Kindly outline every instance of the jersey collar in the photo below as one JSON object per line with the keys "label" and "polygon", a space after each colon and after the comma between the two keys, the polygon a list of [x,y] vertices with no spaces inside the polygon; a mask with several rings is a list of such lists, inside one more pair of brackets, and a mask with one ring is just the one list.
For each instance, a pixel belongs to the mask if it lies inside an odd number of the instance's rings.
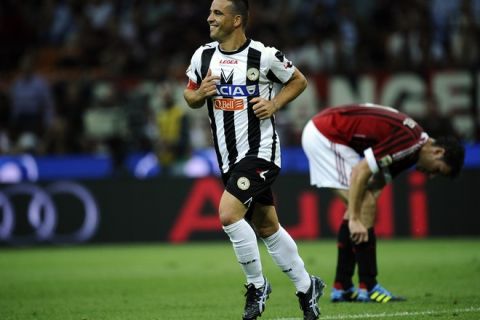
{"label": "jersey collar", "polygon": [[238,53],[242,51],[250,45],[251,39],[247,39],[243,45],[241,47],[234,51],[223,51],[220,47],[220,45],[217,46],[219,51],[223,54],[228,55],[232,55]]}

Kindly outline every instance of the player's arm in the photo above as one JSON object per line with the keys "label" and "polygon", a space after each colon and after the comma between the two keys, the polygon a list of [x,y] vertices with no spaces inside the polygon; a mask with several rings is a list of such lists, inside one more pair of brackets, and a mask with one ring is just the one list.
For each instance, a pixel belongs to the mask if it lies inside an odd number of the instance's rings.
{"label": "player's arm", "polygon": [[257,117],[261,119],[267,119],[271,117],[274,113],[280,109],[285,105],[294,99],[304,91],[307,86],[307,80],[303,74],[296,68],[295,69],[291,77],[284,85],[278,94],[271,100],[267,100],[258,96],[250,101],[254,104],[253,109]]}
{"label": "player's arm", "polygon": [[203,106],[207,98],[213,96],[217,94],[216,83],[220,80],[220,76],[213,76],[211,70],[209,69],[206,76],[203,80],[200,85],[197,84],[190,80],[187,86],[184,91],[184,98],[189,106],[192,108],[199,108]]}
{"label": "player's arm", "polygon": [[369,181],[372,175],[372,172],[367,161],[363,158],[352,170],[348,201],[349,225],[350,232],[352,239],[355,243],[359,243],[368,241],[368,231],[361,221],[361,213],[362,205],[368,186]]}
{"label": "player's arm", "polygon": [[278,110],[288,103],[293,100],[304,91],[307,86],[307,80],[303,74],[296,68],[292,76],[289,81],[285,84],[278,94],[271,101],[276,105]]}
{"label": "player's arm", "polygon": [[372,192],[377,193],[382,190],[387,183],[387,182],[383,173],[384,172],[378,172],[374,174],[372,174],[372,175],[368,182],[368,189]]}

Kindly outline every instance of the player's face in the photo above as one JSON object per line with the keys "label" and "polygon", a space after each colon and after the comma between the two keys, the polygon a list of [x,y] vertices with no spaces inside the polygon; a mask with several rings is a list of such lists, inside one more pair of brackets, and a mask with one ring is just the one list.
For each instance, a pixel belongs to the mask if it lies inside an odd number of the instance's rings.
{"label": "player's face", "polygon": [[435,147],[429,152],[425,154],[419,159],[416,168],[417,170],[426,174],[430,178],[440,175],[444,176],[448,176],[451,170],[451,168],[444,162],[443,158],[444,150],[441,148]]}
{"label": "player's face", "polygon": [[234,20],[235,16],[232,12],[231,5],[230,1],[226,0],[213,0],[210,8],[210,12],[207,21],[210,27],[210,37],[214,40],[221,42],[226,40],[231,35],[234,30]]}

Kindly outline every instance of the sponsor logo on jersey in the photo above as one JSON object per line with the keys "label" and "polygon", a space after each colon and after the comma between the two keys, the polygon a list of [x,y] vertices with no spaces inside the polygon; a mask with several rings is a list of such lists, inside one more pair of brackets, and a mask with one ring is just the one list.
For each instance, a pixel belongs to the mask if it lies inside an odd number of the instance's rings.
{"label": "sponsor logo on jersey", "polygon": [[220,85],[216,85],[218,94],[225,97],[245,97],[250,96],[259,95],[259,89],[258,85],[240,85],[222,84],[218,84]]}
{"label": "sponsor logo on jersey", "polygon": [[221,59],[219,62],[220,64],[225,65],[229,65],[238,64],[238,61],[234,59]]}
{"label": "sponsor logo on jersey", "polygon": [[215,98],[214,100],[213,98],[214,107],[215,109],[227,111],[232,111],[243,110],[244,108],[244,99],[224,98]]}

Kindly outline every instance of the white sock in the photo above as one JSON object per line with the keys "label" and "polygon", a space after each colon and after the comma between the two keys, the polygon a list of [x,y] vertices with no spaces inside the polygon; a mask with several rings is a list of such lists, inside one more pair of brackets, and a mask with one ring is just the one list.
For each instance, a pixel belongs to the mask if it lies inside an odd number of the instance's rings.
{"label": "white sock", "polygon": [[303,261],[299,255],[297,245],[289,234],[280,225],[280,229],[275,233],[267,238],[262,238],[268,249],[269,254],[271,255],[274,261],[281,269],[293,282],[298,292],[307,292],[311,283],[310,277],[305,268]]}
{"label": "white sock", "polygon": [[262,268],[256,235],[251,226],[243,219],[242,220],[227,226],[222,227],[229,237],[232,243],[234,251],[238,260],[242,267],[247,279],[247,283],[253,283],[257,289],[264,285],[264,279],[262,271]]}

